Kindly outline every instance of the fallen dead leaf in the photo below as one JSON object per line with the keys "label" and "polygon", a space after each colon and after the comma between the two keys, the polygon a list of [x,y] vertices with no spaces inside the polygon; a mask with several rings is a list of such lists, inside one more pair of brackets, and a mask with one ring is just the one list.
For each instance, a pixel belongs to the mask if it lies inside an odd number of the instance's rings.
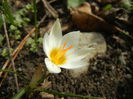
{"label": "fallen dead leaf", "polygon": [[43,80],[45,81],[41,84],[41,88],[46,89],[51,87],[51,82],[46,80]]}
{"label": "fallen dead leaf", "polygon": [[[52,94],[51,94],[44,92],[40,92],[41,97],[45,99],[54,99],[54,95]],[[47,89],[51,87],[51,82],[49,80],[48,82],[46,78],[43,83],[41,85],[41,89]]]}
{"label": "fallen dead leaf", "polygon": [[116,3],[122,1],[120,0],[93,0],[99,3]]}
{"label": "fallen dead leaf", "polygon": [[42,92],[39,94],[43,97],[41,98],[48,99],[54,99],[54,95],[53,94],[49,94],[44,92]]}
{"label": "fallen dead leaf", "polygon": [[37,84],[37,83],[41,78],[43,74],[43,70],[42,72],[43,69],[41,65],[37,67],[34,74],[30,83],[30,87],[33,88],[35,88]]}
{"label": "fallen dead leaf", "polygon": [[84,31],[99,31],[114,32],[121,32],[123,31],[119,28],[108,23],[102,18],[92,13],[91,7],[89,3],[85,2],[82,6],[75,9],[71,11],[72,19],[73,23],[79,28]]}

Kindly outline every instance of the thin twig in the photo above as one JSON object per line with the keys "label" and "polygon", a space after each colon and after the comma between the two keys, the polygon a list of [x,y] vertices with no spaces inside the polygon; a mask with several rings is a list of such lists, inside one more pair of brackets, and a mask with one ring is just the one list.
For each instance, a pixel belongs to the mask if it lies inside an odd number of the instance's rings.
{"label": "thin twig", "polygon": [[[11,62],[13,67],[13,71],[16,72],[15,64],[13,58],[11,54],[11,49],[10,51],[11,48],[8,35],[6,25],[5,19],[3,14],[2,18],[3,16],[4,29],[5,34],[8,48],[10,60]],[[19,91],[18,79],[16,74],[14,74],[16,86],[17,91]]]}
{"label": "thin twig", "polygon": [[52,0],[50,1],[48,2],[50,3],[52,3],[58,0]]}
{"label": "thin twig", "polygon": [[45,8],[47,9],[54,18],[58,18],[59,16],[57,12],[49,3],[49,2],[46,1],[48,0],[42,0]]}
{"label": "thin twig", "polygon": [[[32,28],[30,32],[28,32],[28,33],[20,43],[16,49],[14,50],[12,54],[13,60],[15,60],[21,50],[26,42],[30,36],[35,30],[35,28]],[[4,79],[5,78],[6,78],[8,73],[6,72],[7,73],[3,72],[0,72],[0,78],[2,78],[2,80],[0,80],[0,88],[2,84],[2,83]],[[7,68],[7,69],[11,68],[11,65],[9,60],[7,60],[3,66],[2,69],[3,70]],[[43,21],[44,23],[44,21],[46,17],[46,15],[44,15],[44,16],[39,22],[37,25],[39,26]]]}

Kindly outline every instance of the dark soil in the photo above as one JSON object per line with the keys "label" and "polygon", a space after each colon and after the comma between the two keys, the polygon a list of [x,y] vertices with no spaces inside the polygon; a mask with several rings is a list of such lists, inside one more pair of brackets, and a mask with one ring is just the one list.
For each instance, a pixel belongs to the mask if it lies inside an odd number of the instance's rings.
{"label": "dark soil", "polygon": [[[89,95],[93,96],[106,97],[106,99],[132,99],[133,95],[133,77],[132,79],[133,73],[133,66],[132,68],[133,60],[132,62],[133,57],[133,53],[131,50],[131,46],[129,46],[125,43],[124,45],[117,42],[112,38],[110,37],[106,39],[108,45],[108,49],[107,50],[106,55],[100,56],[98,56],[90,60],[90,65],[87,73],[82,75],[78,78],[72,78],[67,70],[63,70],[60,74],[54,74],[49,77],[48,80],[52,82],[52,87],[48,89],[61,92],[71,93],[74,93],[84,95]],[[42,48],[41,47],[37,54],[29,52],[28,49],[24,49],[19,55],[15,63],[17,68],[18,72],[24,76],[19,76],[19,83],[20,87],[22,87],[29,83],[34,71],[34,68],[38,66],[39,64],[43,64],[45,67],[44,63],[44,60],[45,56],[43,50],[42,52]],[[14,79],[13,75],[9,75],[5,81],[4,80],[1,90],[1,94],[0,92],[1,99],[8,99],[16,92]],[[65,99],[77,99],[79,98],[65,97]],[[56,96],[56,98],[54,99],[59,99],[60,96]],[[35,99],[40,99],[39,95],[38,98],[36,97]]]}
{"label": "dark soil", "polygon": [[[118,39],[114,39],[112,35],[108,36],[104,32],[104,35],[106,35],[105,39],[107,43],[107,50],[106,54],[101,56],[97,56],[94,58],[90,60],[90,65],[87,73],[82,75],[78,78],[72,78],[70,75],[68,70],[63,69],[61,73],[59,74],[52,74],[48,79],[52,84],[52,86],[48,89],[51,90],[62,92],[79,94],[84,95],[89,95],[94,96],[103,97],[106,99],[133,99],[133,48],[132,43],[128,40],[124,39],[121,41]],[[15,64],[17,71],[20,75],[18,77],[19,81],[18,82],[21,89],[23,87],[29,83],[35,70],[35,68],[41,64],[41,65],[45,66],[44,60],[45,56],[45,54],[43,51],[42,45],[39,45],[37,53],[34,53],[30,52],[28,48],[23,48],[23,49],[19,54],[15,62]],[[4,81],[1,88],[0,89],[0,99],[11,99],[11,98],[16,92],[16,87],[14,77],[14,75],[10,73]],[[64,9],[65,9],[62,5],[62,3],[57,4],[52,3],[54,4],[52,6],[61,10],[59,14],[61,18],[62,16],[65,20],[67,16],[68,17],[65,12]],[[35,93],[31,96],[27,95],[22,99],[33,99],[42,99],[40,95]],[[5,60],[4,58],[0,58],[1,64],[0,62],[0,67],[1,69]],[[81,98],[71,97],[64,97],[64,99],[79,99]],[[59,99],[62,97],[60,96],[55,96],[55,99]],[[51,18],[47,17],[46,21],[47,23],[47,20],[51,20]],[[58,2],[61,0],[57,0]]]}
{"label": "dark soil", "polygon": [[[87,95],[98,96],[102,97],[106,97],[106,99],[132,99],[133,95],[133,86],[132,88],[133,80],[132,78],[133,74],[132,68],[133,61],[132,63],[133,53],[129,50],[125,49],[119,44],[115,42],[113,44],[108,44],[108,49],[106,55],[99,57],[98,56],[90,61],[90,67],[88,70],[87,74],[83,75],[81,75],[81,77],[76,79],[71,77],[68,72],[64,70],[61,74],[57,75],[54,75],[49,78],[50,81],[52,81],[52,90],[56,90],[60,92],[74,93],[78,94]],[[66,97],[65,99],[78,99],[76,98]],[[106,40],[109,41],[109,42],[114,39],[109,38],[111,39]]]}

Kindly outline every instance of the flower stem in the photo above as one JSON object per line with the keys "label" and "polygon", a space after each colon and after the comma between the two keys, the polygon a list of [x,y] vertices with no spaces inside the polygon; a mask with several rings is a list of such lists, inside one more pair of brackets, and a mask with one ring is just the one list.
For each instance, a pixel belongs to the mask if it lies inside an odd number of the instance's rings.
{"label": "flower stem", "polygon": [[37,19],[37,11],[36,0],[33,0],[33,4],[34,14],[34,20],[35,32],[35,42],[37,43],[38,36],[38,32]]}

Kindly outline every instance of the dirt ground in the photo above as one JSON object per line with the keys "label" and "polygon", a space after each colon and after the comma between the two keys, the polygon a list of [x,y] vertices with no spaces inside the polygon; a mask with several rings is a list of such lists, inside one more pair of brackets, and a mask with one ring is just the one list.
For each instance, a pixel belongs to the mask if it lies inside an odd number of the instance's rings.
{"label": "dirt ground", "polygon": [[[106,39],[108,46],[106,54],[102,56],[98,56],[90,60],[90,65],[87,73],[83,75],[82,74],[80,78],[72,78],[67,70],[63,70],[60,74],[54,74],[49,77],[48,80],[51,81],[52,85],[49,89],[61,92],[72,93],[95,96],[104,97],[107,99],[132,99],[133,95],[133,85],[132,87],[133,81],[132,77],[133,75],[133,70],[132,72],[133,66],[132,68],[133,60],[132,62],[133,57],[133,53],[131,50],[131,46],[125,43],[124,45],[117,42],[112,38],[110,37]],[[19,77],[19,84],[21,87],[28,83],[33,73],[34,69],[34,67],[38,66],[40,64],[44,64],[44,52],[43,52],[41,47],[41,50],[36,53],[36,54],[23,50],[17,59],[15,63],[17,67],[18,72],[19,72],[24,75],[25,78],[23,78]],[[11,75],[4,81],[3,85],[4,84],[1,89],[1,94],[0,92],[1,99],[9,99],[14,93],[15,95],[15,84],[13,84],[14,80],[13,75]],[[64,98],[67,99],[76,99],[78,98],[66,97]],[[38,94],[38,97],[34,99],[41,99]],[[59,99],[59,96],[56,96],[56,99]]]}
{"label": "dirt ground", "polygon": [[[88,62],[90,62],[89,68],[87,73],[82,75],[81,74],[79,78],[74,78],[70,75],[68,70],[61,69],[63,71],[59,74],[54,74],[50,75],[48,79],[51,83],[51,86],[47,89],[62,92],[79,94],[84,95],[102,97],[106,99],[132,99],[133,95],[133,48],[132,43],[133,41],[127,40],[126,38],[120,39],[122,38],[118,36],[120,35],[115,35],[111,34],[107,35],[106,32],[105,32],[100,33],[104,36],[107,43],[107,50],[105,54],[101,56],[97,56],[92,59]],[[18,76],[18,81],[19,85],[21,88],[28,84],[30,81],[34,72],[36,67],[40,65],[45,66],[44,63],[45,54],[43,51],[42,45],[37,46],[39,49],[37,53],[30,52],[28,48],[24,47],[20,53],[19,54],[15,62],[16,67],[18,72],[24,76]],[[16,87],[13,74],[9,73],[8,77],[5,79],[0,89],[1,90],[0,95],[0,99],[10,99],[16,92]],[[26,95],[21,99],[45,99],[41,97],[39,93],[35,93],[31,95]],[[54,4],[51,6],[54,6],[55,8],[62,8],[58,10],[62,16],[65,20],[65,15],[67,14],[61,11],[64,11],[64,7],[58,2]],[[2,56],[0,59],[1,62],[0,67],[2,67],[6,59],[5,60]],[[64,99],[79,99],[81,98],[69,97],[64,97]],[[55,99],[63,99],[62,96],[55,96]],[[125,28],[131,32],[132,32],[132,28]],[[52,19],[48,18],[47,17],[46,22],[47,22]],[[76,25],[73,30],[77,29]],[[55,7],[57,3],[57,6],[59,3],[59,6]],[[70,16],[66,16],[69,21],[68,17]]]}

